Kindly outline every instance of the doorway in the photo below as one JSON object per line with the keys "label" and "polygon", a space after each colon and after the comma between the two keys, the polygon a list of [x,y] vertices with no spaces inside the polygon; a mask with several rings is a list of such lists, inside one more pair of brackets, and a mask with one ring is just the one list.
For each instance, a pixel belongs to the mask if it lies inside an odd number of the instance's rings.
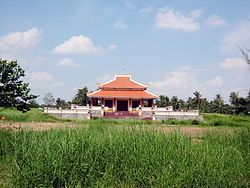
{"label": "doorway", "polygon": [[117,111],[128,111],[128,100],[117,100]]}

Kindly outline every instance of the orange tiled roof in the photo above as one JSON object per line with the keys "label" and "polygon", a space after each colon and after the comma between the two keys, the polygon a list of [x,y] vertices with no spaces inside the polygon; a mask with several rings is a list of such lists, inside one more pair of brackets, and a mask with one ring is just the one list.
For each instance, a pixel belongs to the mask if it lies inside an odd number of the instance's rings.
{"label": "orange tiled roof", "polygon": [[152,94],[151,93],[144,90],[99,90],[92,93],[88,94],[89,97],[104,98],[123,98],[140,99],[153,99],[157,98],[157,96]]}
{"label": "orange tiled roof", "polygon": [[146,86],[137,82],[133,80],[132,80],[130,75],[116,75],[115,79],[100,85],[99,88],[104,89],[136,89],[143,90],[147,88]]}

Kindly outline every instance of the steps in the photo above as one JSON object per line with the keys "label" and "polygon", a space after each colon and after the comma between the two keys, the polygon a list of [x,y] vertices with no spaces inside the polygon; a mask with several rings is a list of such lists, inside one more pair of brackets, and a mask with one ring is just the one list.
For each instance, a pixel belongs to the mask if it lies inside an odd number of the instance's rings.
{"label": "steps", "polygon": [[116,119],[129,118],[135,118],[135,119],[139,118],[138,114],[136,113],[131,113],[127,111],[120,111],[116,112],[105,112],[104,115],[105,118],[112,118]]}

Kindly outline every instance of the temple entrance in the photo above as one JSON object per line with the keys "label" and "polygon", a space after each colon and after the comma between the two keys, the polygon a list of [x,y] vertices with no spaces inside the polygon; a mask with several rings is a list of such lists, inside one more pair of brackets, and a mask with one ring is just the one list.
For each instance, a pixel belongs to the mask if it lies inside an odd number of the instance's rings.
{"label": "temple entrance", "polygon": [[128,100],[117,100],[117,111],[128,111]]}
{"label": "temple entrance", "polygon": [[140,103],[140,100],[132,100],[132,108],[135,109],[138,107],[139,107]]}
{"label": "temple entrance", "polygon": [[112,108],[113,106],[113,100],[105,100],[105,101],[104,105],[109,108]]}

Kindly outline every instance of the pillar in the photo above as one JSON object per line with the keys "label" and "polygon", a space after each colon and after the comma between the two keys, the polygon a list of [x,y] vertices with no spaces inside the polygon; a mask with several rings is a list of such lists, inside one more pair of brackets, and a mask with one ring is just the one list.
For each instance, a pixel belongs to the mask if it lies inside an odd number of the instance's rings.
{"label": "pillar", "polygon": [[140,99],[140,106],[143,107],[144,106],[143,101],[143,99]]}
{"label": "pillar", "polygon": [[129,99],[128,102],[128,111],[131,112],[132,110],[132,99]]}
{"label": "pillar", "polygon": [[116,99],[114,97],[113,102],[113,112],[117,111],[116,110]]}

